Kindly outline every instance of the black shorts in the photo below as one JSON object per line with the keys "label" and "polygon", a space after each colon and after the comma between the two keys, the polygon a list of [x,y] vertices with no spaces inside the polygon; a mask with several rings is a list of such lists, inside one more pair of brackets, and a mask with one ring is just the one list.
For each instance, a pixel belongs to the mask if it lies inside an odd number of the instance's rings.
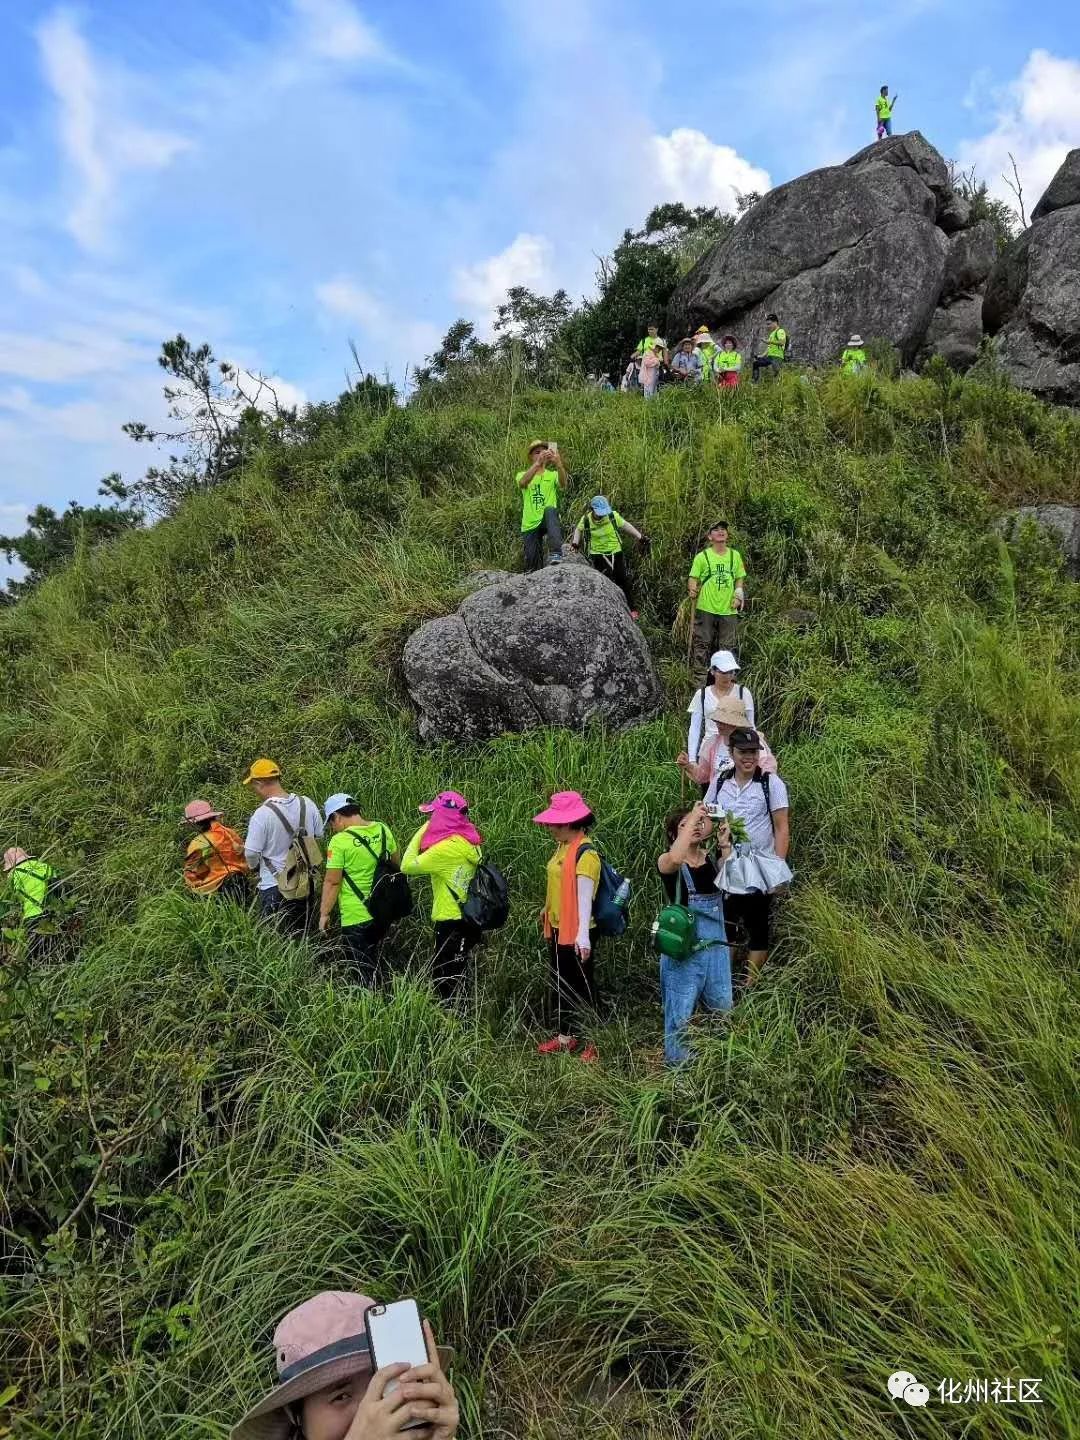
{"label": "black shorts", "polygon": [[724,901],[725,920],[730,943],[736,946],[743,945],[754,951],[767,951],[770,947],[771,896],[758,892],[738,895],[727,894]]}

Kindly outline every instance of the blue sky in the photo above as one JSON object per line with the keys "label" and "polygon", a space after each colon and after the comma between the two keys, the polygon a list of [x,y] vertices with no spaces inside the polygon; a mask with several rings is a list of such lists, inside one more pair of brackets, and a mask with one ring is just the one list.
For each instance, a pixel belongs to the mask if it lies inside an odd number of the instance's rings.
{"label": "blue sky", "polygon": [[180,330],[229,359],[275,376],[284,400],[333,398],[343,388],[351,338],[365,366],[400,382],[461,313],[483,325],[509,283],[587,293],[600,255],[662,199],[733,206],[734,190],[773,185],[814,166],[839,161],[873,138],[872,99],[884,80],[899,94],[896,128],[918,127],[948,156],[977,167],[998,190],[1007,151],[1016,154],[1031,206],[1069,146],[1080,144],[1080,34],[1073,0],[1027,5],[1001,0],[728,0],[727,5],[594,0],[423,0],[229,0],[106,0],[72,6],[9,0],[0,17],[0,532],[16,527],[32,504],[92,498],[100,476],[116,468],[133,480],[150,458],[119,432],[124,419],[161,417],[159,342]]}

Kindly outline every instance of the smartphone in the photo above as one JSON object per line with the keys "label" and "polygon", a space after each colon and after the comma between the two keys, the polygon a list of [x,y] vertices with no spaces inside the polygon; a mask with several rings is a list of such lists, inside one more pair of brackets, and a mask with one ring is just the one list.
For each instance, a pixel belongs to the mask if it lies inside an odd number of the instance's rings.
{"label": "smartphone", "polygon": [[553,456],[558,454],[558,444],[554,441],[549,441],[548,447]]}
{"label": "smartphone", "polygon": [[723,806],[714,803],[705,805],[705,809],[708,816],[715,821],[722,821],[726,820],[726,812]]}
{"label": "smartphone", "polygon": [[[386,1305],[374,1305],[365,1312],[365,1323],[375,1371],[395,1363],[406,1363],[414,1367],[427,1364],[429,1360],[420,1311],[414,1299],[405,1299]],[[397,1387],[399,1381],[393,1380],[386,1387],[387,1394]],[[417,1426],[406,1427],[417,1428],[425,1422],[417,1422]]]}

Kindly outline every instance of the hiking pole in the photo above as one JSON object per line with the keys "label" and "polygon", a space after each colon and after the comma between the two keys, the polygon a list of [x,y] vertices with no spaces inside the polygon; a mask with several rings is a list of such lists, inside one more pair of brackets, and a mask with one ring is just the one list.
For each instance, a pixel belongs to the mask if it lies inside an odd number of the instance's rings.
{"label": "hiking pole", "polygon": [[[691,671],[695,621],[696,619],[697,596],[691,596],[686,659],[688,671]],[[681,770],[681,780],[680,803],[685,804],[686,771]]]}

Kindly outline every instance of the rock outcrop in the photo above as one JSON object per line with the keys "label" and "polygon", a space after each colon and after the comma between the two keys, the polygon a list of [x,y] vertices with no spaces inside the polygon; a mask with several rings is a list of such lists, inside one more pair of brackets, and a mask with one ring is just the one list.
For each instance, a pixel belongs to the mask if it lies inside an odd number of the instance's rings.
{"label": "rock outcrop", "polygon": [[997,337],[997,354],[1001,364],[1014,383],[1054,402],[1080,406],[1080,149],[1071,151],[1033,212],[1033,223],[1001,254],[989,276],[983,306],[983,325],[986,333]]}
{"label": "rock outcrop", "polygon": [[1013,533],[1017,525],[1026,520],[1030,520],[1053,536],[1060,544],[1067,574],[1074,580],[1080,579],[1080,506],[1056,503],[1044,503],[1019,507],[1010,521],[1006,521],[1005,530],[1007,534]]}
{"label": "rock outcrop", "polygon": [[737,334],[745,350],[755,348],[765,335],[764,314],[775,309],[790,333],[792,359],[816,364],[835,362],[852,330],[889,339],[910,363],[922,345],[951,273],[951,294],[960,294],[974,270],[985,262],[985,232],[962,244],[971,209],[951,189],[944,159],[917,131],[875,143],[843,164],[818,170],[768,192],[686,276],[670,302],[669,331],[682,334],[702,323]]}
{"label": "rock outcrop", "polygon": [[566,563],[529,575],[508,575],[483,584],[464,599],[455,613],[424,623],[408,640],[404,653],[405,680],[419,715],[421,738],[469,743],[545,725],[579,729],[596,720],[613,729],[624,729],[653,715],[661,702],[660,687],[647,645],[618,588],[589,566]]}

